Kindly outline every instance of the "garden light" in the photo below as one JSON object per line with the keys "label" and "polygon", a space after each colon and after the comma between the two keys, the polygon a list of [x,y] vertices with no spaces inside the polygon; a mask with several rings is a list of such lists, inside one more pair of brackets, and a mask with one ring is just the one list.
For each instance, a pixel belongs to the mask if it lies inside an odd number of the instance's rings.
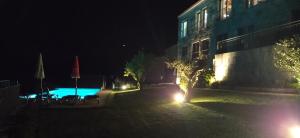
{"label": "garden light", "polygon": [[127,85],[122,85],[121,88],[122,90],[126,90],[127,89]]}
{"label": "garden light", "polygon": [[181,103],[185,101],[185,97],[184,94],[180,93],[176,93],[174,96],[174,100],[178,103]]}
{"label": "garden light", "polygon": [[289,130],[290,136],[290,138],[300,138],[300,126],[295,126],[293,128],[292,126]]}

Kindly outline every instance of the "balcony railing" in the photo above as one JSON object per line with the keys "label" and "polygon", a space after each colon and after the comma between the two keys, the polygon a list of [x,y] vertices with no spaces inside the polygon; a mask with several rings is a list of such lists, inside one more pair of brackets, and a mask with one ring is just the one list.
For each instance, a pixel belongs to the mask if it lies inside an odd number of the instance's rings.
{"label": "balcony railing", "polygon": [[297,21],[296,21],[281,25],[272,27],[267,29],[265,29],[255,32],[227,39],[217,42],[217,53],[224,53],[228,52],[237,51],[254,48],[260,47],[273,45],[274,44],[279,40],[293,35],[300,34],[300,20],[299,20]]}

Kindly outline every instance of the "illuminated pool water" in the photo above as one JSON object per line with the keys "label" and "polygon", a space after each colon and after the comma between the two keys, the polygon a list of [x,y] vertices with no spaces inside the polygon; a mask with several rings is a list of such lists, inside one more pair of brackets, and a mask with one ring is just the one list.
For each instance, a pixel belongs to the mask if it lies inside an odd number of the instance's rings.
{"label": "illuminated pool water", "polygon": [[[59,88],[49,91],[50,94],[54,96],[51,98],[61,98],[68,95],[75,95],[75,88]],[[78,95],[82,98],[84,98],[84,96],[91,95],[95,95],[101,91],[101,89],[89,88],[78,88],[77,91],[77,95]],[[33,95],[29,95],[29,98],[35,98],[36,96],[36,94],[31,94]]]}

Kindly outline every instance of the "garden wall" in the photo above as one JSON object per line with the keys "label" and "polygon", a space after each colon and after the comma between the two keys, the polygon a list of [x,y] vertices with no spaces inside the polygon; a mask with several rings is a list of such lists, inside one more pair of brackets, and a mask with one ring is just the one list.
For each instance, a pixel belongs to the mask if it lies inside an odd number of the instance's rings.
{"label": "garden wall", "polygon": [[232,52],[215,55],[214,64],[215,69],[216,79],[222,83],[226,86],[241,87],[271,87],[275,88],[280,87],[286,87],[287,85],[288,76],[284,73],[277,71],[273,64],[273,46],[266,46],[268,47],[257,48],[249,50],[243,51]]}

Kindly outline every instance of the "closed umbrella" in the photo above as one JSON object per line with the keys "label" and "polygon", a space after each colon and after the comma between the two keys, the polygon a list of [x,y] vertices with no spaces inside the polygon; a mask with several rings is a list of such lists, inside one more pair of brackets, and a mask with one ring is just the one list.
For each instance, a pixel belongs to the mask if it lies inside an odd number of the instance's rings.
{"label": "closed umbrella", "polygon": [[74,80],[75,78],[75,84],[76,82],[75,87],[75,95],[77,95],[77,81],[80,77],[79,67],[79,63],[78,56],[76,56],[75,59],[73,66],[73,68],[71,76]]}
{"label": "closed umbrella", "polygon": [[43,79],[45,79],[45,76],[43,64],[42,54],[40,52],[38,60],[37,68],[35,76],[36,79],[40,80],[40,83],[41,93],[43,93]]}

